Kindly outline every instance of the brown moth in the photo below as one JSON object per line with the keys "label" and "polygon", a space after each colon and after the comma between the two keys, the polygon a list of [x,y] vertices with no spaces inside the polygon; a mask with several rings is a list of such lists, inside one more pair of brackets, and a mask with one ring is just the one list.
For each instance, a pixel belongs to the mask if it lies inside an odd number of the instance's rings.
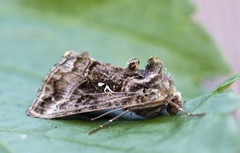
{"label": "brown moth", "polygon": [[62,58],[59,63],[54,66],[48,74],[38,92],[34,102],[27,112],[27,116],[50,119],[64,117],[76,114],[80,114],[88,112],[94,112],[102,110],[109,110],[97,117],[91,119],[94,120],[120,109],[124,111],[107,122],[92,130],[89,134],[96,132],[104,126],[115,120],[128,112],[133,112],[138,115],[143,117],[150,118],[157,116],[162,111],[167,111],[170,115],[174,115],[179,111],[189,116],[198,116],[204,114],[193,114],[186,112],[183,108],[183,102],[180,92],[178,92],[171,77],[168,73],[163,71],[163,63],[156,57],[151,57],[148,61],[145,70],[138,70],[139,60],[135,58],[129,60],[126,68],[117,67],[109,64],[98,61],[90,57],[88,53],[86,52],[80,54],[73,51],[68,51]]}

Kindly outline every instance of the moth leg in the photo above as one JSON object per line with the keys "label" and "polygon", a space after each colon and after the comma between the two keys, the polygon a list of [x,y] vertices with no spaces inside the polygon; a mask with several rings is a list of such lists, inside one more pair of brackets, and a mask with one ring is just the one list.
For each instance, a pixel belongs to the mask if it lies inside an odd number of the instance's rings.
{"label": "moth leg", "polygon": [[96,117],[92,118],[91,119],[91,120],[95,120],[100,118],[115,111],[123,109],[121,108],[117,108],[112,110],[111,110],[104,113]]}
{"label": "moth leg", "polygon": [[96,132],[101,129],[108,124],[112,122],[122,116],[128,112],[130,111],[128,109],[126,110],[120,114],[106,122],[98,127],[89,132],[89,136],[90,135]]}
{"label": "moth leg", "polygon": [[171,102],[167,102],[172,106],[173,106],[179,111],[188,116],[202,116],[206,114],[204,113],[193,114],[186,111],[178,105],[176,103],[169,101]]}

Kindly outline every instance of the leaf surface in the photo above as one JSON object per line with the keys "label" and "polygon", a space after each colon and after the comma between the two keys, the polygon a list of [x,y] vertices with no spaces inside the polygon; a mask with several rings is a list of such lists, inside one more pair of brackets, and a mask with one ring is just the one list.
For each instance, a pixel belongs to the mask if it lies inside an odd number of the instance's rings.
{"label": "leaf surface", "polygon": [[[194,8],[187,0],[156,0],[139,2],[135,0],[111,1],[106,0],[98,1],[94,0],[84,1],[60,1],[50,0],[34,1],[24,0],[16,1],[0,1],[0,54],[0,106],[0,152],[7,153],[17,152],[21,153],[32,152],[36,153],[69,152],[165,152],[205,152],[232,153],[239,152],[240,141],[238,125],[231,113],[238,107],[240,102],[239,97],[230,91],[224,90],[240,76],[234,76],[220,85],[213,91],[204,93],[199,86],[202,80],[211,77],[228,73],[229,69],[209,37],[191,18]],[[93,121],[78,119],[70,119],[47,120],[28,117],[25,112],[29,108],[44,77],[48,71],[60,58],[66,50],[88,51],[93,58],[119,66],[125,66],[128,59],[135,57],[140,59],[142,69],[150,56],[160,56],[168,70],[172,75],[178,88],[182,93],[184,97],[192,97],[187,103],[185,109],[191,112],[207,112],[205,117],[188,117],[180,114],[175,116],[160,116],[156,118],[147,120],[119,120],[92,136],[88,136],[88,132],[106,120]]]}

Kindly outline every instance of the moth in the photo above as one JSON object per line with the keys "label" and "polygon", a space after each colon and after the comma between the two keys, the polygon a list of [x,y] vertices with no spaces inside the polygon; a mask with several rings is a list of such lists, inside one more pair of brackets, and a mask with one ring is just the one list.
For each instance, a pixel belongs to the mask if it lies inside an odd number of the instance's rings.
{"label": "moth", "polygon": [[105,123],[92,130],[89,134],[91,134],[95,132],[127,113],[132,112],[139,116],[147,118],[152,118],[158,116],[160,112],[165,111],[171,115],[174,115],[180,112],[189,116],[199,116],[204,114],[194,114],[187,112],[183,109],[183,101],[180,92],[176,90],[173,80],[169,73],[165,72],[161,60],[157,57],[149,57],[145,70],[139,70],[138,66],[140,62],[137,58],[133,58],[128,61],[126,69],[92,59],[87,52],[79,53],[72,51],[70,51],[65,53],[60,62],[53,67],[48,74],[38,92],[35,100],[31,107],[27,111],[27,115],[33,117],[49,119],[64,117],[73,115],[104,110],[108,110],[106,112],[92,119],[93,120],[97,119],[118,110],[124,110],[119,114]]}

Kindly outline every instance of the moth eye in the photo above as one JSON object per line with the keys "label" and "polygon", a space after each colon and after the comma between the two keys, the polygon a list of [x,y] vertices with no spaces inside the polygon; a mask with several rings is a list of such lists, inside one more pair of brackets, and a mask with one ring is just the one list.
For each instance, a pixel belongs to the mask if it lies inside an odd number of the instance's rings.
{"label": "moth eye", "polygon": [[179,107],[183,107],[182,101],[178,98],[180,97],[174,97],[171,101],[177,104]]}

